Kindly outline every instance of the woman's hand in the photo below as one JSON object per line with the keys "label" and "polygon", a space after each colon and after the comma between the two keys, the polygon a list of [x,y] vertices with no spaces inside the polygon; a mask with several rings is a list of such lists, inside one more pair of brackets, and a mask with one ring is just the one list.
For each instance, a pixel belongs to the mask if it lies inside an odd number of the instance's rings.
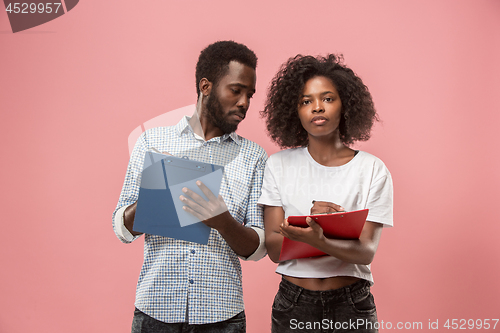
{"label": "woman's hand", "polygon": [[316,245],[325,240],[323,230],[319,224],[315,222],[311,217],[307,217],[305,222],[309,225],[306,228],[293,226],[288,223],[287,219],[284,220],[280,227],[280,232],[283,236],[295,241],[303,242],[313,246]]}
{"label": "woman's hand", "polygon": [[318,214],[332,213],[339,212],[343,212],[346,210],[342,207],[334,203],[323,201],[317,201],[313,200],[313,205],[311,209],[311,215]]}

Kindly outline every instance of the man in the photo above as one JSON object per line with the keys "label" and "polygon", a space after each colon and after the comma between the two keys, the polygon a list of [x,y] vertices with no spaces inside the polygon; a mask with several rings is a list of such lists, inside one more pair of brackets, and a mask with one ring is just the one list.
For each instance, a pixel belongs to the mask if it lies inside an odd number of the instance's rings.
{"label": "man", "polygon": [[131,157],[121,195],[113,217],[113,227],[121,242],[129,243],[141,235],[132,229],[145,151],[152,148],[178,156],[185,156],[203,162],[224,165],[224,174],[219,197],[215,197],[202,183],[197,183],[209,200],[203,198],[187,188],[183,189],[185,194],[179,198],[185,204],[184,209],[197,217],[211,229],[208,246],[155,235],[145,234],[144,262],[138,282],[132,332],[245,332],[245,319],[242,292],[241,269],[238,257],[248,260],[258,260],[265,255],[262,210],[256,203],[260,195],[263,172],[267,156],[260,146],[235,134],[238,124],[244,119],[255,89],[257,59],[254,53],[245,46],[231,41],[222,41],[210,45],[201,52],[196,69],[196,77],[199,107],[192,118],[185,117],[175,126],[150,129],[141,135],[137,142]]}

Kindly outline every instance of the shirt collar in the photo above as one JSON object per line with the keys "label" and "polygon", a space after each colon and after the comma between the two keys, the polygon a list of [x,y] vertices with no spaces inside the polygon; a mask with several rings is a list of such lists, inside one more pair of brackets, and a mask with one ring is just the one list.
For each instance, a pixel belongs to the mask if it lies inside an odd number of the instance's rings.
{"label": "shirt collar", "polygon": [[[179,136],[181,136],[184,134],[192,133],[197,139],[201,140],[203,139],[196,134],[194,132],[189,124],[190,117],[186,116],[184,116],[175,127],[176,131]],[[239,135],[234,132],[230,132],[232,133],[222,135],[221,137],[217,137],[210,140],[215,140],[219,142],[219,143],[224,142],[230,139],[236,143],[236,144],[240,145],[241,139]]]}

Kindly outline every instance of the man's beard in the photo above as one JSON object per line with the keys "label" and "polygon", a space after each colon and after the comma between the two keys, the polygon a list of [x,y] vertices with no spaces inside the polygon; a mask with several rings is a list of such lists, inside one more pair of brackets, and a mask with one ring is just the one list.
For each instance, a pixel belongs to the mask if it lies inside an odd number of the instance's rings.
{"label": "man's beard", "polygon": [[[229,123],[225,118],[223,109],[218,96],[214,89],[212,91],[207,102],[206,116],[210,123],[218,128],[225,134],[231,133],[237,130],[238,124]],[[227,114],[230,115],[231,113]]]}

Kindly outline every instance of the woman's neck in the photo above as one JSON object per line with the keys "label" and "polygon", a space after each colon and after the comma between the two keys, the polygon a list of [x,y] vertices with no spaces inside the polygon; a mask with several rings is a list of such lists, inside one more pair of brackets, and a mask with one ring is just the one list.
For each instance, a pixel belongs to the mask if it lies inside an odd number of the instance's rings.
{"label": "woman's neck", "polygon": [[337,134],[337,136],[332,140],[332,138],[326,139],[317,138],[309,136],[309,143],[307,148],[312,158],[317,162],[322,165],[327,166],[339,166],[343,165],[347,163],[353,158],[355,154],[354,150],[351,149],[343,144]]}

